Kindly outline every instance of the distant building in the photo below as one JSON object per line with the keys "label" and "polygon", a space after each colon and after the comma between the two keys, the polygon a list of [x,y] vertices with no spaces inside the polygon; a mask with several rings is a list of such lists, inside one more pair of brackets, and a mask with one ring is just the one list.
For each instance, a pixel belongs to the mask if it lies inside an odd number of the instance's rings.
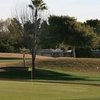
{"label": "distant building", "polygon": [[100,50],[92,50],[92,54],[94,58],[100,58]]}
{"label": "distant building", "polygon": [[62,51],[64,50],[58,49],[42,49],[41,54],[43,56],[58,57],[72,57],[72,50]]}

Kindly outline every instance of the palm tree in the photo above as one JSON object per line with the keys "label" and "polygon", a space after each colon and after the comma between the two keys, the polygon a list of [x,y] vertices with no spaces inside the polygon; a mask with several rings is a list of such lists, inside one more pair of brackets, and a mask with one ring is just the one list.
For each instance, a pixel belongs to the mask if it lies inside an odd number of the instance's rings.
{"label": "palm tree", "polygon": [[37,48],[36,40],[37,36],[38,24],[37,26],[38,20],[38,18],[39,14],[38,16],[39,12],[40,12],[44,10],[47,10],[46,4],[42,1],[44,0],[31,0],[32,4],[28,6],[30,7],[32,11],[32,15],[34,22],[34,31],[33,35],[34,39],[33,37],[33,41],[32,45],[33,43],[32,48],[32,69],[31,78],[33,79],[35,76],[35,65],[36,51],[36,46]]}

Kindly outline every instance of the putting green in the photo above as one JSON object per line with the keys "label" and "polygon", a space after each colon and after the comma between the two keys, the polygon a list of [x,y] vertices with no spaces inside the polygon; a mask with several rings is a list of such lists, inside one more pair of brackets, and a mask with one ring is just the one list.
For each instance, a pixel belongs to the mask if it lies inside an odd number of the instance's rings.
{"label": "putting green", "polygon": [[26,82],[10,81],[0,81],[0,99],[3,100],[100,100],[100,87],[98,86],[87,85],[75,84],[69,84],[53,83],[36,82]]}

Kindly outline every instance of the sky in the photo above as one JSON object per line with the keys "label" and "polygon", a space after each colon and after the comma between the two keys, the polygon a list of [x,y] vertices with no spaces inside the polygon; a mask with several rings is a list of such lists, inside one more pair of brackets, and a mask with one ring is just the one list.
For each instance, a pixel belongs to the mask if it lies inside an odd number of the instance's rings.
{"label": "sky", "polygon": [[[52,15],[52,14],[55,15],[59,15],[59,16],[63,15],[67,16],[67,15],[71,17],[74,17],[78,20],[76,21],[85,22],[86,20],[95,19],[100,19],[100,0],[43,0],[47,5],[48,9],[48,13]],[[7,19],[7,18],[12,16],[12,12],[14,12],[14,9],[20,8],[21,6],[25,4],[27,5],[31,3],[31,0],[0,0],[0,19],[5,19],[3,20]]]}

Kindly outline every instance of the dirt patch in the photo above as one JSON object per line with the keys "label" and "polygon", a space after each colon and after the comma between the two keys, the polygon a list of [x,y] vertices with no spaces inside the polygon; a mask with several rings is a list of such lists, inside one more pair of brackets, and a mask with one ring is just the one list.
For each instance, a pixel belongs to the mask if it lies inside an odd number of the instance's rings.
{"label": "dirt patch", "polygon": [[[23,58],[23,54],[13,53],[0,53],[0,57],[3,58]],[[26,54],[26,58],[31,58],[31,55],[30,54]]]}
{"label": "dirt patch", "polygon": [[0,63],[0,69],[1,67],[10,66],[14,66],[15,64],[15,67],[17,63],[5,62],[7,63]]}
{"label": "dirt patch", "polygon": [[[0,57],[3,58],[23,58],[23,54],[15,53],[0,53]],[[37,55],[36,58],[38,60],[42,60],[45,59],[43,60],[49,59],[53,59],[53,57],[49,57]],[[31,54],[25,54],[26,59],[27,58],[31,58]]]}

